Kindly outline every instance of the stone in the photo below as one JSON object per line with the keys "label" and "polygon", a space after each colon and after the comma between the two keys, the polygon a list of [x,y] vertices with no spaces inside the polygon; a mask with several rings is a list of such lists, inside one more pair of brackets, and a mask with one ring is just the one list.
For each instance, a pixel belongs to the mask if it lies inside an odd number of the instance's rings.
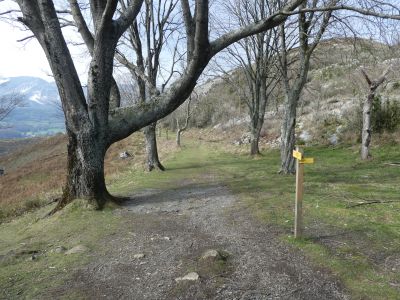
{"label": "stone", "polygon": [[215,259],[215,260],[223,257],[221,255],[219,252],[219,251],[212,249],[206,251],[202,254],[201,259]]}
{"label": "stone", "polygon": [[195,272],[191,272],[187,274],[183,277],[179,277],[175,279],[176,282],[187,281],[197,281],[199,278],[199,274]]}
{"label": "stone", "polygon": [[0,176],[4,176],[5,174],[5,170],[2,168],[0,168]]}
{"label": "stone", "polygon": [[123,153],[122,151],[119,155],[120,158],[122,159],[126,159],[132,157],[132,156],[129,152],[125,151]]}
{"label": "stone", "polygon": [[27,260],[29,261],[33,261],[38,259],[38,255],[35,253],[31,253],[33,254],[29,257],[28,258]]}
{"label": "stone", "polygon": [[328,138],[330,144],[334,146],[336,146],[338,143],[338,138],[337,134],[334,134],[330,136],[329,139]]}
{"label": "stone", "polygon": [[250,144],[251,142],[251,133],[245,133],[241,136],[241,140],[242,144]]}
{"label": "stone", "polygon": [[61,246],[57,246],[54,251],[56,253],[64,253],[67,249],[65,247]]}
{"label": "stone", "polygon": [[82,253],[86,252],[90,249],[89,248],[83,245],[78,245],[65,252],[66,255]]}
{"label": "stone", "polygon": [[132,257],[135,259],[141,259],[145,257],[145,254],[141,253],[137,254],[136,254]]}

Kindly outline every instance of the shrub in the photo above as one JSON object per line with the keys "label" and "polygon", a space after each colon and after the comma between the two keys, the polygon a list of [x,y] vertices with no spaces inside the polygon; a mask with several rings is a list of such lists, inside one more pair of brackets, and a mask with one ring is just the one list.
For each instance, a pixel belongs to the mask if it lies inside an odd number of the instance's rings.
{"label": "shrub", "polygon": [[381,97],[377,96],[373,101],[372,114],[371,118],[372,120],[372,128],[374,132],[379,133],[386,131],[390,132],[394,132],[398,127],[400,123],[400,106],[398,102],[393,100],[387,99],[386,101],[382,101]]}

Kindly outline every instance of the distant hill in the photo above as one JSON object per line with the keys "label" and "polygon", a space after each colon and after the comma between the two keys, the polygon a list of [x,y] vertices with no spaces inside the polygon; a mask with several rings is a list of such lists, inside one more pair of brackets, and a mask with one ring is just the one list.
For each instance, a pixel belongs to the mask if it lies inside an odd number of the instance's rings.
{"label": "distant hill", "polygon": [[54,82],[48,82],[40,78],[23,76],[21,77],[0,78],[0,96],[15,94],[20,94],[24,98],[23,106],[16,108],[0,125],[0,138],[14,138],[29,137],[51,135],[56,133],[65,131],[64,119],[59,107],[60,101],[57,88]]}

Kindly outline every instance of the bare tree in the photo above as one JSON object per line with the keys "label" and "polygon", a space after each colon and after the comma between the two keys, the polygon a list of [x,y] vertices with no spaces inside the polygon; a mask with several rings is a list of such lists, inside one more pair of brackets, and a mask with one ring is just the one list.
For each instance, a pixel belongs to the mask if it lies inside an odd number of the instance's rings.
{"label": "bare tree", "polygon": [[12,111],[23,104],[23,98],[20,94],[16,93],[13,93],[9,94],[0,96],[0,121],[2,121],[8,116],[9,116]]}
{"label": "bare tree", "polygon": [[[109,146],[174,111],[190,94],[194,88],[197,80],[212,57],[225,48],[242,38],[276,27],[287,18],[286,14],[275,13],[260,21],[231,31],[210,42],[209,35],[209,3],[205,0],[196,0],[192,9],[188,0],[181,0],[181,7],[186,30],[187,54],[187,62],[183,75],[161,94],[153,95],[150,101],[127,107],[110,109],[112,84],[113,61],[116,47],[120,38],[136,18],[144,0],[131,1],[127,10],[121,13],[117,12],[118,0],[107,1],[93,0],[89,1],[91,17],[93,22],[93,48],[88,75],[88,94],[86,99],[72,58],[61,30],[59,18],[52,0],[34,1],[16,0],[22,14],[18,19],[31,30],[43,49],[50,64],[60,95],[66,119],[67,134],[69,139],[68,148],[67,180],[63,195],[55,210],[60,209],[75,198],[85,198],[97,208],[101,208],[107,200],[115,200],[107,191],[104,178],[104,156]],[[289,12],[297,8],[304,0],[290,0],[286,6],[282,7],[282,11]]]}
{"label": "bare tree", "polygon": [[178,110],[175,116],[176,126],[176,143],[178,147],[181,147],[181,134],[185,131],[186,131],[189,125],[189,122],[191,117],[195,111],[198,103],[193,104],[192,101],[194,97],[197,102],[199,97],[197,93],[193,92],[185,103],[184,106],[184,117],[183,124],[182,124],[180,116],[178,114]]}
{"label": "bare tree", "polygon": [[371,158],[370,152],[369,151],[372,134],[371,121],[372,106],[374,101],[377,89],[383,84],[386,79],[390,69],[390,66],[375,80],[371,79],[369,75],[362,69],[361,71],[367,83],[369,88],[369,92],[363,104],[362,117],[362,132],[361,155],[361,159],[364,160]]}
{"label": "bare tree", "polygon": [[[278,82],[277,59],[276,49],[279,37],[275,30],[269,30],[243,39],[226,49],[227,55],[224,66],[228,65],[236,71],[225,72],[223,78],[236,92],[241,101],[247,105],[250,121],[249,127],[251,135],[250,155],[259,155],[259,145],[260,133],[263,126],[265,113],[268,101]],[[278,1],[267,1],[257,0],[251,2],[244,0],[235,0],[226,5],[227,11],[234,21],[243,26],[262,20],[268,15],[272,14],[278,10]],[[223,72],[224,68],[221,65],[218,69]]]}
{"label": "bare tree", "polygon": [[[61,28],[59,16],[52,0],[15,0],[21,10],[18,20],[30,29],[45,52],[57,85],[65,114],[68,141],[67,180],[62,197],[55,210],[60,209],[75,198],[84,198],[99,209],[109,200],[116,200],[107,191],[104,178],[104,156],[110,145],[128,136],[134,132],[168,115],[187,99],[193,90],[200,75],[213,57],[227,47],[243,38],[277,27],[289,17],[306,0],[290,0],[277,12],[257,22],[234,29],[211,40],[209,21],[209,0],[195,0],[192,7],[189,0],[179,0],[185,27],[185,39],[187,46],[185,70],[179,78],[160,94],[153,95],[150,100],[127,107],[118,107],[112,103],[113,93],[112,75],[115,50],[120,38],[136,18],[140,11],[144,0],[135,0],[130,2],[128,9],[123,12],[118,11],[118,0],[89,0],[88,4],[93,26],[93,47],[88,75],[87,97],[85,97],[83,89]],[[3,11],[0,15],[7,13]]]}
{"label": "bare tree", "polygon": [[[302,12],[297,15],[297,21],[296,30],[291,26],[285,26],[283,23],[280,27],[281,45],[279,50],[280,56],[280,66],[285,96],[284,116],[281,128],[281,166],[280,173],[287,174],[295,172],[295,164],[292,152],[295,147],[295,131],[297,112],[297,108],[301,94],[306,83],[310,66],[311,56],[319,43],[328,26],[332,16],[332,11],[328,11],[322,12]],[[317,0],[310,2],[303,2],[300,6],[300,10],[312,9],[316,9],[321,2]],[[336,5],[340,0],[330,0],[330,6]],[[297,45],[298,42],[298,48],[292,50],[293,45]],[[296,36],[293,43],[293,33]],[[288,43],[289,38],[291,44]]]}
{"label": "bare tree", "polygon": [[[145,0],[145,4],[141,13],[129,28],[120,45],[119,49],[126,48],[130,49],[135,53],[136,59],[136,64],[130,60],[123,53],[128,51],[120,50],[116,56],[117,60],[129,70],[138,83],[140,98],[143,103],[150,100],[152,96],[162,93],[157,87],[157,82],[160,78],[160,71],[163,67],[161,61],[163,55],[169,47],[168,43],[182,23],[176,20],[178,0],[161,1]],[[166,170],[159,160],[156,136],[156,128],[157,122],[154,122],[143,129],[145,137],[146,151],[146,162],[147,170],[152,171],[153,169]],[[173,50],[173,57],[172,66],[170,74],[166,76],[170,79],[174,72],[175,61],[176,57],[176,45]],[[130,0],[119,0],[123,12],[129,6]],[[180,40],[176,36],[172,39]],[[163,87],[167,84],[163,82]]]}

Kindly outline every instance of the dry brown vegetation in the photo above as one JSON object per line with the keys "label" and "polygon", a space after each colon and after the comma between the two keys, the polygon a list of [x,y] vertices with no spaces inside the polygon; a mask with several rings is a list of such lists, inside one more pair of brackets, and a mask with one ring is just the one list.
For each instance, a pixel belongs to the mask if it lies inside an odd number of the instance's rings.
{"label": "dry brown vegetation", "polygon": [[[61,195],[66,176],[66,150],[67,140],[65,135],[56,135],[58,136],[38,139],[35,143],[24,146],[20,149],[10,154],[4,156],[0,156],[0,166],[4,167],[6,175],[0,177],[0,188],[1,192],[0,203],[0,223],[14,216],[19,215],[25,212],[45,205]],[[105,171],[107,183],[110,183],[120,173],[132,167],[143,168],[144,154],[144,143],[142,133],[137,133],[113,145],[108,151],[105,160]],[[160,150],[161,161],[167,152],[171,152],[175,147],[172,133],[167,140],[164,132],[162,137],[159,138]],[[124,151],[128,151],[134,157],[126,159],[120,159],[118,154]]]}

